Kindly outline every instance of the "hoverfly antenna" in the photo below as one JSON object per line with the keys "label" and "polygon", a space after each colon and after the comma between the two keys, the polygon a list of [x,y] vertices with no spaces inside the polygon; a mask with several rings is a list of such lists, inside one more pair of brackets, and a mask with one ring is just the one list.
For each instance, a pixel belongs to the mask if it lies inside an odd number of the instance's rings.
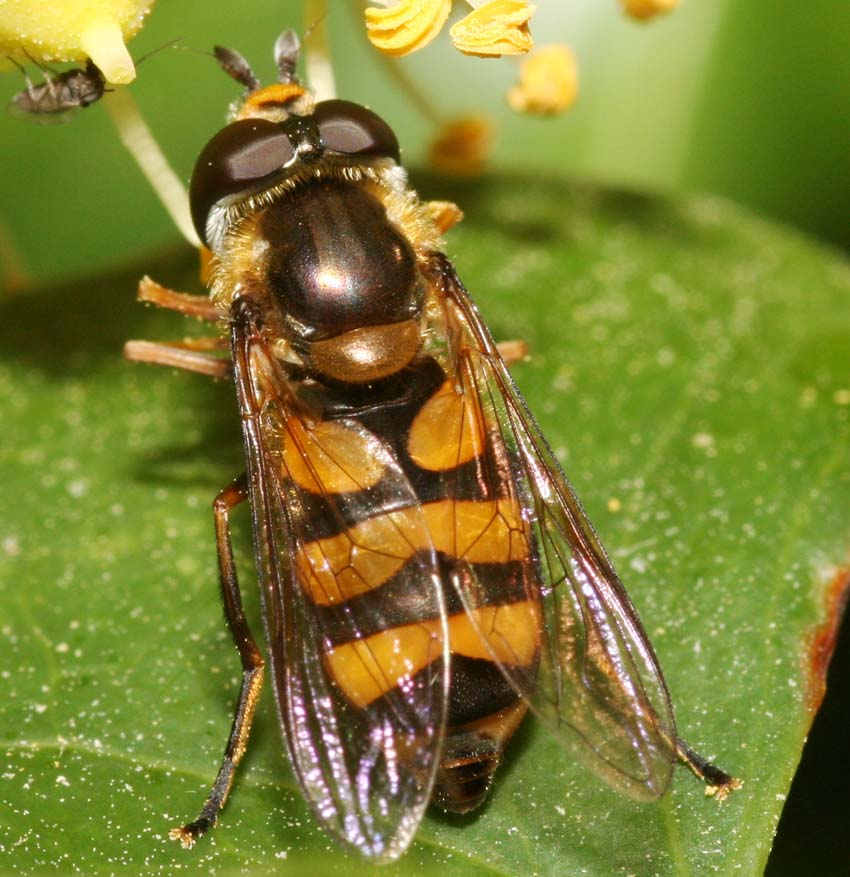
{"label": "hoverfly antenna", "polygon": [[213,48],[213,54],[221,67],[228,75],[246,87],[249,92],[257,91],[260,87],[260,81],[253,72],[246,59],[239,53],[218,45]]}
{"label": "hoverfly antenna", "polygon": [[300,41],[296,32],[292,29],[287,29],[280,34],[274,46],[274,56],[279,72],[279,81],[283,84],[289,84],[298,81],[295,71],[300,52]]}

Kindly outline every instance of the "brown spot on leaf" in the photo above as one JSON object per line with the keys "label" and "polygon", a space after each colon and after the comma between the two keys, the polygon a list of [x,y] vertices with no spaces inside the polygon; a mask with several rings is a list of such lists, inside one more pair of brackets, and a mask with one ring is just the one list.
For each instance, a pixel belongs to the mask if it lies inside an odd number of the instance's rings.
{"label": "brown spot on leaf", "polygon": [[826,692],[826,678],[829,664],[835,649],[844,613],[850,598],[850,569],[844,568],[838,570],[826,590],[824,600],[826,612],[826,620],[816,627],[810,641],[808,661],[808,680],[806,700],[807,707],[813,714],[818,710]]}

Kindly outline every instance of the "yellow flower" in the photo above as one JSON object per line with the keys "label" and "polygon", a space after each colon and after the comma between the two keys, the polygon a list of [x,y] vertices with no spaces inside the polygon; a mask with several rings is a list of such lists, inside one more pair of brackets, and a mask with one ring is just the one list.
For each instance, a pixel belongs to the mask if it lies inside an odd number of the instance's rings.
{"label": "yellow flower", "polygon": [[451,8],[451,0],[402,0],[392,7],[370,7],[365,10],[367,33],[370,40],[377,48],[389,55],[401,56],[417,50],[425,46],[439,33],[447,18]]}
{"label": "yellow flower", "polygon": [[551,45],[537,50],[521,63],[519,84],[511,88],[506,95],[508,104],[516,111],[532,114],[549,115],[562,112],[573,104],[578,94],[578,73],[576,61],[572,51],[565,45]]}
{"label": "yellow flower", "polygon": [[135,67],[124,43],[139,30],[155,0],[6,0],[0,4],[0,55],[16,58],[25,63],[30,60],[46,63],[84,61],[90,57],[109,83],[125,84],[135,79]]}
{"label": "yellow flower", "polygon": [[679,0],[620,0],[625,11],[630,17],[641,20],[649,19],[659,14],[667,13],[673,10],[678,4]]}
{"label": "yellow flower", "polygon": [[494,135],[493,126],[489,119],[480,115],[468,115],[451,120],[445,124],[430,147],[429,160],[432,166],[446,173],[461,176],[474,176],[481,173]]}
{"label": "yellow flower", "polygon": [[467,54],[489,57],[522,54],[531,50],[533,41],[527,25],[536,7],[520,0],[490,0],[474,10],[450,28],[450,36],[456,48]]}

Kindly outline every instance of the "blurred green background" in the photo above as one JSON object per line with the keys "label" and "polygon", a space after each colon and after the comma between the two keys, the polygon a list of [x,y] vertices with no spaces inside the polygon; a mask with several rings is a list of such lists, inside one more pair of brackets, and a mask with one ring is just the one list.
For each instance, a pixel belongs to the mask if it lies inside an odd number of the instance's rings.
{"label": "blurred green background", "polygon": [[[522,167],[658,191],[715,191],[844,246],[850,243],[850,5],[829,0],[685,1],[674,14],[646,24],[626,19],[615,0],[575,0],[571,3],[540,3],[533,24],[537,43],[568,42],[577,51],[582,87],[578,104],[561,119],[531,119],[514,115],[506,107],[502,96],[517,74],[513,59],[481,60],[459,55],[444,33],[424,51],[401,62],[420,87],[448,116],[470,110],[487,111],[497,119],[500,133],[492,161],[494,168]],[[177,242],[177,234],[116,137],[103,107],[93,106],[68,125],[45,127],[24,124],[3,113],[0,123],[0,218],[32,277],[53,280],[105,267]],[[227,105],[240,91],[199,51],[167,50],[145,62],[132,89],[148,121],[180,175],[187,178],[199,148],[220,125]],[[301,3],[264,0],[242,3],[161,1],[130,48],[136,57],[178,36],[192,50],[207,50],[217,42],[243,50],[262,77],[273,76],[271,49],[276,34],[286,26],[302,27]],[[333,3],[329,23],[342,96],[367,102],[397,127],[408,165],[419,162],[434,128],[415,111],[366,42],[355,3]],[[0,100],[5,101],[23,86],[19,73],[0,76]]]}
{"label": "blurred green background", "polygon": [[[533,29],[538,44],[569,42],[580,63],[581,89],[578,105],[562,118],[541,120],[511,115],[502,95],[516,78],[513,60],[486,61],[464,57],[451,48],[446,32],[422,52],[400,63],[447,117],[471,110],[493,114],[500,129],[492,161],[493,170],[523,169],[660,192],[713,191],[846,249],[850,240],[850,3],[822,0],[797,3],[786,0],[686,0],[674,14],[644,25],[624,18],[616,0],[539,3]],[[180,237],[118,140],[103,107],[95,105],[66,125],[36,127],[0,113],[0,227],[32,281],[57,283],[180,245]],[[132,92],[178,174],[187,179],[199,149],[222,124],[227,105],[240,91],[202,51],[219,42],[244,52],[264,80],[273,77],[272,43],[284,26],[303,28],[301,3],[261,0],[240,3],[161,0],[130,50],[136,57],[179,36],[185,49],[164,51],[143,64]],[[845,825],[850,813],[847,771],[835,770],[836,746],[845,765],[850,682],[837,676],[837,661],[830,678],[831,691],[807,752],[788,807],[768,873],[776,877],[807,873],[808,852],[815,839],[850,857]],[[395,126],[410,166],[421,162],[434,127],[416,112],[366,41],[354,3],[336,3],[328,21],[341,96],[367,103]],[[24,85],[16,73],[0,76],[0,100],[5,102]],[[125,306],[133,293],[116,289],[116,305]]]}

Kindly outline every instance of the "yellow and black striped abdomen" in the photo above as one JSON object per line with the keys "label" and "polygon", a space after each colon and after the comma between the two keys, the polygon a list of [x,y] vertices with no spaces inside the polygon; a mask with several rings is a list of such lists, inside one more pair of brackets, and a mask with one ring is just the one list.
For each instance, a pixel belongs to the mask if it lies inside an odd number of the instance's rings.
{"label": "yellow and black striped abdomen", "polygon": [[[461,396],[435,359],[426,358],[412,365],[377,394],[374,389],[319,400],[327,418],[312,428],[323,435],[322,451],[285,466],[305,508],[315,516],[310,529],[317,537],[301,545],[295,557],[297,577],[319,615],[326,642],[325,662],[332,678],[351,706],[368,712],[418,673],[433,672],[432,662],[441,660],[443,628],[433,597],[433,581],[422,579],[421,554],[436,548],[451,658],[447,731],[433,800],[445,809],[464,812],[482,803],[504,748],[525,712],[525,701],[503,675],[499,663],[518,668],[520,677],[533,680],[539,656],[541,619],[532,539],[513,485],[507,449],[495,446],[474,400]],[[382,490],[381,465],[368,453],[363,436],[373,436],[390,448],[415,492],[419,505],[397,507]],[[336,507],[344,512],[329,519],[322,514],[328,491],[338,492]],[[363,434],[344,427],[342,421],[363,425]],[[352,638],[352,617],[357,618],[357,635]],[[292,441],[282,443],[284,455],[289,454]]]}

